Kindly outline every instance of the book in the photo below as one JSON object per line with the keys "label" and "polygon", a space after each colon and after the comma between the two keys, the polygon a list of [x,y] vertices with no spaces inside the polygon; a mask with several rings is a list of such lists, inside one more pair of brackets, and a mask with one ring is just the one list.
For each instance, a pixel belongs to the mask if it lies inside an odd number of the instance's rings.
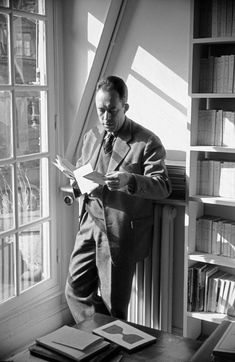
{"label": "book", "polygon": [[189,312],[190,312],[194,311],[195,307],[195,284],[196,286],[195,279],[195,271],[194,267],[189,267],[188,270],[188,286],[187,303],[187,308]]}
{"label": "book", "polygon": [[208,294],[208,290],[209,288],[208,283],[208,279],[214,274],[218,271],[218,266],[210,265],[208,265],[205,271],[205,285],[204,302],[204,311],[207,311]]}
{"label": "book", "polygon": [[94,189],[100,185],[105,185],[105,181],[106,179],[105,175],[104,175],[97,171],[93,170],[92,165],[89,163],[77,168],[73,165],[66,159],[62,158],[62,157],[58,155],[53,163],[63,174],[71,179],[76,180],[77,183],[82,194],[89,193],[94,190]]}
{"label": "book", "polygon": [[207,310],[214,313],[216,312],[218,291],[219,279],[225,275],[225,272],[221,270],[218,270],[216,273],[209,278],[209,294]]}
{"label": "book", "polygon": [[36,344],[36,343],[28,347],[30,352],[33,356],[53,362],[69,362],[73,361],[71,359],[64,356],[51,350]]}
{"label": "book", "polygon": [[218,297],[218,301],[216,309],[217,314],[218,313],[224,313],[225,309],[225,307],[228,295],[228,286],[229,286],[228,282],[229,274],[226,274],[220,278],[219,283]]}
{"label": "book", "polygon": [[203,311],[204,307],[204,296],[205,288],[204,282],[205,280],[204,275],[205,277],[204,272],[207,266],[207,264],[204,264],[200,262],[194,265],[195,277],[196,284],[195,291],[195,307],[194,311]]}
{"label": "book", "polygon": [[223,128],[222,130],[223,122],[223,110],[218,110],[216,114],[215,128],[214,141],[214,145],[221,146],[222,144],[222,136]]}
{"label": "book", "polygon": [[81,361],[91,357],[96,354],[105,349],[109,346],[109,342],[105,341],[98,336],[96,336],[91,333],[85,332],[75,328],[67,326],[63,326],[60,328],[42,337],[36,339],[36,344],[46,348],[62,355],[76,361]]}
{"label": "book", "polygon": [[235,355],[235,323],[233,323],[231,322],[230,324],[219,340],[215,346],[213,350],[213,355],[216,356],[226,357],[231,358],[232,356],[234,361]]}
{"label": "book", "polygon": [[235,127],[234,112],[228,111],[224,111],[223,114],[223,131],[222,142],[222,146],[234,147],[235,145]]}
{"label": "book", "polygon": [[144,332],[139,329],[128,324],[120,320],[117,320],[106,324],[93,330],[93,333],[98,335],[120,346],[129,351],[133,351],[141,347],[143,347],[155,342],[156,342],[157,338],[151,335]]}
{"label": "book", "polygon": [[215,126],[216,118],[216,110],[199,110],[198,119],[198,139],[197,144],[200,145],[213,145],[214,143]]}
{"label": "book", "polygon": [[[30,354],[41,359],[44,359],[48,361],[55,362],[71,362],[74,360],[65,356],[54,351],[50,350],[35,343],[29,347]],[[101,351],[97,354],[92,357],[88,357],[88,361],[91,362],[101,362],[108,361],[117,356],[120,352],[121,347],[113,343],[111,343],[108,347]]]}

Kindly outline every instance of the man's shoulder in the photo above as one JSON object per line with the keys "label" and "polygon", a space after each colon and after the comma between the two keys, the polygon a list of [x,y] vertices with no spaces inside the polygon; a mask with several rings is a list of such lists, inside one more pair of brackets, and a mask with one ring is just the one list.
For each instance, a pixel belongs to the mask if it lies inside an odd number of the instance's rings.
{"label": "man's shoulder", "polygon": [[84,138],[95,137],[93,136],[99,137],[97,136],[103,135],[101,134],[105,132],[104,131],[101,125],[100,124],[96,124],[98,125],[95,125],[91,128],[86,131],[84,136],[86,137]]}
{"label": "man's shoulder", "polygon": [[134,137],[137,136],[141,135],[142,138],[143,136],[146,140],[150,138],[155,139],[159,141],[160,141],[159,137],[156,134],[146,127],[137,122],[130,119],[129,120],[131,123],[131,127],[132,133]]}

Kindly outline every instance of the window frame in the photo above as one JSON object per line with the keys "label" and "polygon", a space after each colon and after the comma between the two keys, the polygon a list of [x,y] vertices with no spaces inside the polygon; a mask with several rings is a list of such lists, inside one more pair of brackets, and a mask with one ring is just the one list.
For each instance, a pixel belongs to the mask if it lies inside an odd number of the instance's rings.
{"label": "window frame", "polygon": [[[58,95],[56,91],[59,87],[55,85],[57,67],[55,67],[55,44],[54,39],[55,35],[54,22],[55,13],[54,8],[55,2],[52,0],[45,0],[46,15],[44,16],[31,14],[20,11],[14,10],[14,14],[22,16],[26,15],[32,18],[41,19],[45,20],[46,50],[47,85],[38,87],[36,86],[20,85],[20,89],[24,89],[28,91],[33,90],[47,90],[47,110],[48,122],[47,126],[48,138],[48,151],[36,155],[40,158],[48,156],[49,168],[49,216],[40,218],[39,224],[48,220],[50,224],[50,275],[48,279],[43,280],[26,290],[21,292],[21,294],[8,299],[0,304],[0,324],[8,329],[12,320],[13,324],[17,320],[19,315],[24,315],[26,319],[29,310],[33,311],[36,308],[42,308],[46,305],[46,301],[51,302],[53,297],[58,298],[63,292],[61,288],[61,277],[58,253],[61,247],[61,237],[57,236],[61,234],[57,221],[57,216],[58,204],[56,195],[57,189],[58,178],[51,162],[55,156],[59,138],[58,129],[58,109],[55,108],[58,106]],[[17,91],[18,86],[11,83],[8,85],[1,85],[0,90],[7,90],[13,92]],[[12,27],[10,23],[10,36],[11,50],[9,56],[12,56],[13,38]],[[11,15],[11,9],[3,8],[0,7],[0,11]],[[2,237],[12,234],[12,231],[8,231],[1,234]],[[13,78],[13,70],[12,61],[10,58],[10,70]],[[13,101],[13,113],[15,111]],[[13,115],[13,123],[15,121]],[[22,321],[24,324],[24,316]],[[5,162],[0,162],[1,165]]]}

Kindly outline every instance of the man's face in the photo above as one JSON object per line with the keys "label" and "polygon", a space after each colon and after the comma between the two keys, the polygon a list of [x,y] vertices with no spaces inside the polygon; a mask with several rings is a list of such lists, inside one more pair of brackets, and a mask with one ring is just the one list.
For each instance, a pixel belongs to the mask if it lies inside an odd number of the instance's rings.
{"label": "man's face", "polygon": [[124,122],[125,118],[125,114],[126,106],[122,100],[120,99],[119,95],[116,91],[112,90],[113,91],[107,91],[100,89],[96,95],[96,107],[98,116],[101,123],[106,131],[111,132],[116,132],[120,129]]}

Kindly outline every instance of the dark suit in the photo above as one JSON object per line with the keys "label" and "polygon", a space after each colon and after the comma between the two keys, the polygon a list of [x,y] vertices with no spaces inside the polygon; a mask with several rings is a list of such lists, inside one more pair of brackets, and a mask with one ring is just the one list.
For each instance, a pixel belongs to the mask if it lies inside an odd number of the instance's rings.
{"label": "dark suit", "polygon": [[[114,171],[127,172],[135,175],[135,191],[132,195],[126,186],[117,191],[110,191],[105,185],[102,189],[102,195],[104,235],[103,236],[106,253],[104,259],[107,257],[108,252],[110,256],[110,261],[114,269],[118,270],[120,282],[120,289],[125,289],[124,286],[126,280],[128,285],[126,289],[130,290],[132,277],[134,270],[134,266],[136,262],[143,259],[148,255],[152,239],[153,225],[153,201],[163,199],[169,195],[171,188],[164,162],[165,154],[165,150],[159,138],[154,134],[140,125],[127,118],[121,129],[118,133],[107,169],[107,173]],[[90,162],[95,169],[99,170],[99,163],[97,163],[104,135],[104,130],[101,125],[85,134],[81,157],[77,163],[78,167]],[[86,198],[83,194],[79,201],[81,220],[87,218],[85,209]],[[71,260],[70,270],[70,274],[77,275],[75,271],[78,265]],[[81,246],[81,229],[79,232],[79,249]],[[75,243],[75,248],[72,257],[78,256]],[[125,310],[129,294],[126,290],[128,297],[125,301]],[[99,246],[98,250],[99,254],[103,250]],[[130,266],[130,271],[126,270],[127,265]],[[131,274],[129,279],[126,273]],[[78,285],[73,286],[74,291]],[[83,262],[79,259],[79,265]],[[70,278],[70,286],[73,284]],[[77,278],[72,278],[73,282]],[[82,234],[84,237],[84,228]]]}

